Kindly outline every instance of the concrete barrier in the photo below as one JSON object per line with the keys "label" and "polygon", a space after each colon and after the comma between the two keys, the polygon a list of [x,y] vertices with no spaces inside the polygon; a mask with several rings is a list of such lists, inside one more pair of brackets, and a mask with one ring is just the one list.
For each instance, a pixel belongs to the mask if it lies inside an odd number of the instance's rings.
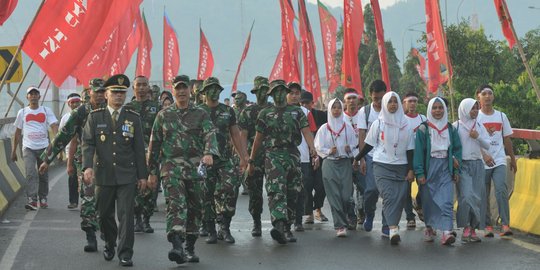
{"label": "concrete barrier", "polygon": [[26,182],[24,175],[24,163],[20,149],[18,151],[18,161],[16,162],[11,161],[11,151],[12,143],[10,139],[2,139],[0,142],[0,216],[2,216],[4,212],[8,207],[9,205],[23,189]]}
{"label": "concrete barrier", "polygon": [[540,235],[540,159],[534,159],[520,158],[517,162],[518,170],[516,175],[516,179],[513,191],[510,200],[510,226],[525,232]]}

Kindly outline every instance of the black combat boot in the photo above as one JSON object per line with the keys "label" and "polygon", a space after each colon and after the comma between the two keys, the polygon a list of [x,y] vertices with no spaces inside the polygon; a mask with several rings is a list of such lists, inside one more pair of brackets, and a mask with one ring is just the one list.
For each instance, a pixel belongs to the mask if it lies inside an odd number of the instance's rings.
{"label": "black combat boot", "polygon": [[206,224],[203,224],[199,230],[199,236],[208,236],[208,231],[206,227]]}
{"label": "black combat boot", "polygon": [[154,229],[150,226],[150,222],[149,221],[150,217],[144,217],[142,226],[143,232],[148,233],[154,233]]}
{"label": "black combat boot", "polygon": [[253,218],[253,227],[251,233],[252,236],[255,237],[260,237],[262,234],[262,227],[261,220],[260,216]]}
{"label": "black combat boot", "polygon": [[97,250],[97,241],[95,231],[91,228],[85,228],[87,243],[84,247],[84,251],[87,252],[96,252]]}
{"label": "black combat boot", "polygon": [[288,224],[285,229],[285,236],[288,242],[296,242],[297,240],[295,236],[293,234],[291,230],[291,224]]}
{"label": "black combat boot", "polygon": [[234,237],[232,236],[230,232],[230,228],[231,218],[229,217],[224,217],[221,222],[219,228],[220,226],[220,229],[217,236],[219,240],[223,240],[227,243],[233,244],[235,241]]}
{"label": "black combat boot", "polygon": [[134,232],[139,233],[143,232],[143,222],[140,214],[135,214],[135,219]]}
{"label": "black combat boot", "polygon": [[177,233],[173,233],[168,235],[168,239],[172,244],[173,248],[169,251],[168,256],[168,257],[170,261],[174,261],[178,264],[182,264],[186,262],[186,256],[183,249],[183,245],[184,239]]}
{"label": "black combat boot", "polygon": [[273,225],[273,227],[270,232],[271,233],[271,237],[275,240],[280,244],[285,244],[288,242],[284,233],[284,229],[285,225],[283,220],[277,220]]}
{"label": "black combat boot", "polygon": [[186,237],[186,247],[185,251],[186,257],[187,262],[194,263],[198,263],[199,261],[199,257],[196,255],[194,250],[195,248],[194,246],[197,239],[198,238],[197,235],[188,234]]}
{"label": "black combat boot", "polygon": [[209,244],[216,244],[217,242],[217,234],[215,226],[215,222],[212,220],[206,222],[207,232],[208,230],[208,236],[206,240],[206,243]]}

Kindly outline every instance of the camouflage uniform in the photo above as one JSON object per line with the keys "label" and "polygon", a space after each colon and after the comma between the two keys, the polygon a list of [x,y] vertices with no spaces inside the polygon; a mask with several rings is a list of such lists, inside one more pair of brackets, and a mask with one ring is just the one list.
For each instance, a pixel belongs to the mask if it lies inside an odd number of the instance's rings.
{"label": "camouflage uniform", "polygon": [[[235,105],[233,108],[237,121],[239,120],[240,114],[246,107],[247,98],[246,94],[240,91],[238,91],[232,95],[235,101]],[[230,150],[233,154],[233,162],[238,174],[237,178],[239,178],[243,188],[242,195],[247,195],[247,188],[245,184],[244,178],[240,173],[240,162],[239,155],[235,152],[233,150],[234,145],[233,147],[232,141],[228,146],[232,149]],[[242,99],[240,102],[240,98]]]}
{"label": "camouflage uniform", "polygon": [[269,208],[272,224],[274,224],[278,221],[284,221],[285,224],[290,224],[295,221],[295,212],[297,195],[302,190],[301,177],[301,172],[299,166],[300,155],[297,147],[302,141],[301,129],[309,126],[307,118],[299,107],[287,105],[285,108],[279,108],[274,106],[263,109],[258,116],[256,127],[257,132],[264,134],[263,146],[265,150],[264,157],[264,169],[266,172],[266,189],[269,201]]}
{"label": "camouflage uniform", "polygon": [[160,175],[165,189],[167,191],[169,203],[167,207],[166,224],[166,231],[169,239],[174,232],[183,236],[188,235],[198,236],[198,230],[201,224],[201,216],[203,189],[203,180],[197,172],[198,163],[203,155],[218,155],[216,131],[208,115],[205,111],[190,104],[187,109],[179,109],[175,103],[168,108],[159,112],[153,125],[149,149],[149,169],[151,175]]}
{"label": "camouflage uniform", "polygon": [[[140,114],[141,119],[145,145],[146,150],[150,140],[150,136],[152,131],[152,127],[157,114],[160,108],[159,107],[158,102],[149,99],[144,101],[133,100],[125,106]],[[140,217],[142,215],[145,219],[145,223],[153,214],[156,190],[146,189],[146,190],[138,192],[135,198],[135,207],[134,212],[136,217]]]}

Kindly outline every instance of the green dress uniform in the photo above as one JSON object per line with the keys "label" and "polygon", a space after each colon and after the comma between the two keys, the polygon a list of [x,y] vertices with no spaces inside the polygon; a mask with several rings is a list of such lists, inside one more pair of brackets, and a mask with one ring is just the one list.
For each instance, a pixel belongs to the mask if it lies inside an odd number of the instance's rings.
{"label": "green dress uniform", "polygon": [[[141,119],[145,145],[145,149],[147,149],[149,144],[152,127],[160,107],[157,101],[147,99],[149,100],[141,101],[134,100],[127,104],[126,106],[139,114]],[[157,190],[147,189],[136,193],[135,202],[135,207],[134,211],[137,221],[142,227],[138,229],[148,232],[153,232],[153,230],[149,224],[149,219],[153,214]],[[140,219],[142,214],[144,225]],[[137,223],[136,225],[136,232],[137,230]]]}
{"label": "green dress uniform", "polygon": [[[128,108],[121,108],[116,121],[113,119],[110,106],[92,111],[89,116],[83,131],[82,143],[83,169],[90,168],[94,169],[96,189],[96,204],[101,230],[104,235],[106,246],[104,254],[108,251],[114,256],[114,247],[118,237],[118,257],[122,260],[130,260],[133,254],[134,234],[134,222],[133,218],[135,190],[135,185],[139,179],[146,179],[148,175],[146,164],[142,126],[138,113]],[[115,75],[106,82],[104,86],[110,85],[108,91],[125,91],[129,85],[129,79],[123,75]],[[115,203],[119,225],[117,226],[115,218]]]}

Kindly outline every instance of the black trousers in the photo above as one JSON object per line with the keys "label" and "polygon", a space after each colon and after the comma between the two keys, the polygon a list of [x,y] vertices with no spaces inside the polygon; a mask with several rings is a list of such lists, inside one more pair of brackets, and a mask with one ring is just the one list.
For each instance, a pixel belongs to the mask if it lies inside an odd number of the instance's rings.
{"label": "black trousers", "polygon": [[78,181],[77,171],[74,164],[72,166],[74,170],[75,173],[72,175],[68,175],[68,185],[69,203],[72,204],[78,204],[79,200]]}
{"label": "black trousers", "polygon": [[[311,163],[301,163],[301,168],[305,194],[304,200],[304,204],[305,210],[304,214],[311,214],[314,210],[322,207],[326,196],[322,179],[322,174],[321,165],[317,170],[313,170]],[[298,216],[300,213],[297,213]]]}
{"label": "black trousers", "polygon": [[[134,236],[134,199],[136,191],[135,184],[126,184],[128,185],[108,186],[96,186],[96,206],[101,230],[104,235],[107,245],[115,245],[117,237],[119,239],[117,253],[119,259],[131,259],[133,254]],[[118,226],[115,219],[115,205],[116,207],[116,214],[119,222]]]}

